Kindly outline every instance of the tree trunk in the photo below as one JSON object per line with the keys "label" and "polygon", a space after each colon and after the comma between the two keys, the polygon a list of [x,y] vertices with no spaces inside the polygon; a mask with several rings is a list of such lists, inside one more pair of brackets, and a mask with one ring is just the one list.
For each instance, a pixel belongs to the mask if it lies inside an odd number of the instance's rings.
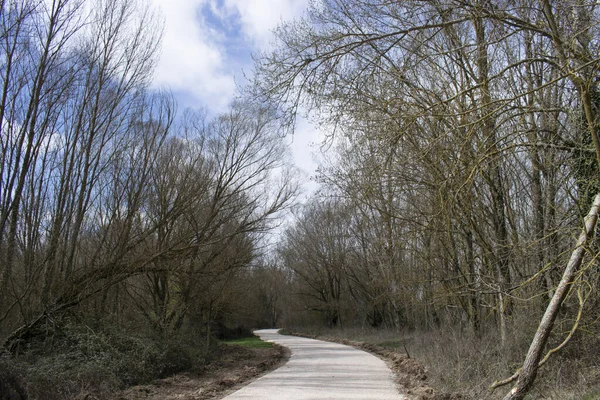
{"label": "tree trunk", "polygon": [[529,390],[533,383],[536,377],[540,360],[552,329],[555,320],[572,283],[575,275],[582,263],[585,253],[585,246],[593,233],[597,222],[600,205],[600,192],[595,198],[592,206],[584,222],[584,227],[577,241],[575,249],[572,254],[558,286],[539,325],[524,362],[519,374],[517,384],[504,398],[504,400],[521,400]]}

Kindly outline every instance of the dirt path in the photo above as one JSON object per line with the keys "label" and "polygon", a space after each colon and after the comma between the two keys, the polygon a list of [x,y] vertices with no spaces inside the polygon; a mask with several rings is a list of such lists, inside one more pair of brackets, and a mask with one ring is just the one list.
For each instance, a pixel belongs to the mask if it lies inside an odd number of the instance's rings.
{"label": "dirt path", "polygon": [[224,400],[295,400],[322,399],[332,400],[337,399],[352,400],[405,400],[406,398],[398,393],[393,374],[384,361],[368,353],[345,345],[300,337],[279,335],[276,330],[263,330],[254,332],[264,340],[268,340],[289,348],[292,352],[291,358],[285,365],[253,382],[247,386],[224,398]]}

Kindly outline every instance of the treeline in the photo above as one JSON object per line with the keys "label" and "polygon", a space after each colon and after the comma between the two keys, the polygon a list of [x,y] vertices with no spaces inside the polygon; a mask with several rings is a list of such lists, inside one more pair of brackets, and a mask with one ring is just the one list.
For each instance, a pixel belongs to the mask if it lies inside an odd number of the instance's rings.
{"label": "treeline", "polygon": [[208,340],[238,304],[250,308],[249,298],[241,299],[253,274],[246,270],[262,255],[262,234],[272,228],[279,213],[290,205],[297,192],[284,157],[286,152],[273,111],[249,101],[235,101],[224,115],[208,118],[200,111],[176,112],[176,103],[170,94],[150,89],[150,82],[160,46],[161,21],[146,2],[123,0],[86,1],[82,0],[9,0],[0,2],[0,146],[0,340],[5,351],[16,355],[27,350],[32,341],[50,338],[65,318],[100,329],[111,324],[167,338],[185,329]]}
{"label": "treeline", "polygon": [[[559,327],[551,342],[557,345],[579,328],[597,335],[598,279],[598,245],[593,233],[597,208],[592,209],[589,229],[580,235],[584,218],[600,189],[599,161],[599,3],[582,0],[558,1],[416,1],[326,0],[311,8],[305,18],[278,28],[276,48],[258,59],[256,93],[279,105],[282,118],[292,127],[298,112],[307,111],[330,129],[333,150],[317,174],[323,188],[298,215],[296,223],[286,231],[279,253],[279,266],[290,273],[288,284],[297,295],[288,315],[290,325],[312,321],[331,326],[382,326],[401,329],[435,329],[445,326],[460,326],[476,335],[493,330],[503,344],[515,339],[512,333],[521,330],[532,335],[552,298],[538,344],[543,349],[555,318]],[[520,383],[511,399],[520,398],[531,383]],[[537,352],[530,366],[536,367],[542,356]]]}

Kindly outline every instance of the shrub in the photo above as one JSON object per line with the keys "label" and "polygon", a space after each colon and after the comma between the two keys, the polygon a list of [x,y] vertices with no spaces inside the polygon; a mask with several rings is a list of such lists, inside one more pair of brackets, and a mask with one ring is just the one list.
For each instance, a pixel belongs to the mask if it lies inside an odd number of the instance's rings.
{"label": "shrub", "polygon": [[194,354],[186,346],[179,343],[169,343],[162,354],[160,376],[164,377],[172,375],[182,371],[190,370],[194,365]]}
{"label": "shrub", "polygon": [[21,372],[13,372],[14,361],[6,365],[0,365],[0,400],[28,398],[26,397],[14,397],[24,391],[26,379],[30,399],[56,400],[82,398],[103,400],[113,398],[115,391],[126,386],[144,383],[190,369],[196,365],[202,365],[206,359],[205,350],[193,341],[187,342],[180,340],[163,340],[156,338],[129,335],[125,332],[114,330],[93,331],[87,327],[75,324],[66,324],[46,338],[39,338],[30,343],[28,351],[18,359],[24,365]]}
{"label": "shrub", "polygon": [[234,328],[231,328],[223,325],[219,327],[217,334],[217,338],[221,340],[234,339],[238,339],[248,337],[252,337],[253,333],[251,329],[245,326],[240,325]]}
{"label": "shrub", "polygon": [[19,370],[15,364],[7,360],[0,360],[0,400],[23,400],[28,399],[27,389],[23,378],[22,377],[22,371]]}
{"label": "shrub", "polygon": [[43,363],[31,367],[28,376],[31,399],[52,400],[72,399],[85,396],[93,393],[95,399],[110,399],[115,391],[121,386],[121,382],[113,372],[105,366],[97,362],[86,362],[78,365],[64,364],[57,358],[47,358]]}

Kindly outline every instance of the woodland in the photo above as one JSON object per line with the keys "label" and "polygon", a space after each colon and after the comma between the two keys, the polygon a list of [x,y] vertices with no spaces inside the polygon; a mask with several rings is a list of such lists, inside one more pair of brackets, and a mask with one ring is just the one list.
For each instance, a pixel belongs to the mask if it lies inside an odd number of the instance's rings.
{"label": "woodland", "polygon": [[[596,399],[600,393],[600,265],[596,223],[600,206],[600,11],[598,2],[585,0],[314,0],[304,16],[276,28],[273,48],[256,55],[252,81],[221,116],[199,110],[179,110],[171,92],[151,89],[152,74],[160,50],[161,18],[146,2],[122,0],[0,0],[0,344],[0,391],[33,399],[110,398],[116,389],[182,371],[215,357],[218,339],[249,333],[252,328],[272,327],[392,338],[428,367],[439,385],[473,399]],[[318,191],[302,202],[285,140],[295,129],[299,118],[308,118],[326,134],[317,175]]]}

